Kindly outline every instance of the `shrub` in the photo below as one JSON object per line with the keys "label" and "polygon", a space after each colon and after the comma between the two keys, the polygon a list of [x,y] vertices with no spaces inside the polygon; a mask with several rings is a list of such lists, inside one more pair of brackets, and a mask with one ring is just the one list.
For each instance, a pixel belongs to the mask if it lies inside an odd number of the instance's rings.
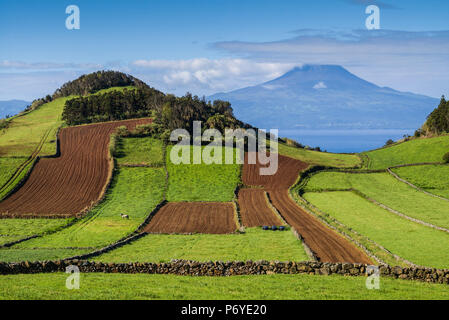
{"label": "shrub", "polygon": [[422,129],[419,129],[415,131],[414,136],[417,138],[421,137],[424,133]]}
{"label": "shrub", "polygon": [[9,121],[8,121],[5,119],[0,119],[0,130],[5,129],[8,127]]}
{"label": "shrub", "polygon": [[119,137],[115,134],[113,134],[110,136],[109,149],[109,153],[111,158],[115,156]]}
{"label": "shrub", "polygon": [[391,139],[387,140],[387,142],[385,144],[385,146],[388,146],[394,144],[394,141]]}
{"label": "shrub", "polygon": [[304,145],[303,145],[295,140],[287,138],[284,138],[285,143],[289,146],[292,146],[298,148],[304,148]]}
{"label": "shrub", "polygon": [[443,162],[445,163],[449,163],[449,152],[447,153],[443,156]]}
{"label": "shrub", "polygon": [[162,130],[162,126],[158,124],[152,123],[151,124],[139,125],[136,126],[135,130],[133,130],[130,134],[131,136],[140,137],[153,136],[158,136],[160,135]]}
{"label": "shrub", "polygon": [[121,137],[126,137],[130,135],[130,133],[127,127],[125,126],[121,126],[116,129],[116,134]]}

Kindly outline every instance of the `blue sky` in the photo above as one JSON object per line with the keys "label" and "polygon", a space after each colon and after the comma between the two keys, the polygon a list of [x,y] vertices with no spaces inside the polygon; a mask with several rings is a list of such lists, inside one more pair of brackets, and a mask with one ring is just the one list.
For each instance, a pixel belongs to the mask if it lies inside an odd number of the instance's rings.
{"label": "blue sky", "polygon": [[[294,66],[306,63],[340,64],[367,80],[404,91],[411,91],[437,97],[444,93],[448,95],[449,51],[449,1],[413,1],[318,0],[312,1],[222,0],[195,1],[145,0],[111,1],[101,0],[41,1],[0,1],[0,100],[17,98],[31,100],[52,92],[63,83],[84,73],[102,69],[113,69],[131,73],[159,89],[180,94],[189,91],[199,95],[231,90],[269,80],[284,73]],[[381,31],[369,31],[365,29],[365,7],[369,4],[379,5],[381,12]],[[65,8],[73,3],[81,10],[81,30],[67,30]]]}

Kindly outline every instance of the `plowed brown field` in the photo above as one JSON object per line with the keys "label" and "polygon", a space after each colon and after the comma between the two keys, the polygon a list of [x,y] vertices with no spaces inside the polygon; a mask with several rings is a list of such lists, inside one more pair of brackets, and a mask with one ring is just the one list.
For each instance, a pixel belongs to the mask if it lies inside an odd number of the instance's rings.
{"label": "plowed brown field", "polygon": [[305,211],[300,207],[290,198],[288,189],[296,180],[300,171],[308,167],[306,163],[287,157],[279,155],[279,167],[277,173],[272,176],[259,176],[259,170],[260,164],[251,165],[246,163],[247,157],[246,154],[243,172],[243,182],[247,185],[262,186],[268,192],[273,205],[277,209],[288,224],[295,228],[298,232],[303,237],[305,242],[322,262],[335,262],[364,263],[368,264],[372,263],[369,258],[354,245],[331,229],[324,225],[315,217]]}
{"label": "plowed brown field", "polygon": [[238,196],[238,200],[240,208],[240,212],[242,224],[247,227],[270,226],[274,225],[278,226],[284,223],[277,217],[273,211],[269,206],[266,198],[265,191],[261,189],[240,189]]}
{"label": "plowed brown field", "polygon": [[278,160],[278,169],[276,173],[277,174],[264,176],[259,174],[259,168],[264,167],[260,163],[254,164],[248,164],[248,154],[245,154],[245,164],[243,169],[242,178],[244,184],[250,186],[263,186],[265,190],[272,190],[287,189],[294,184],[298,176],[299,172],[307,168],[308,164],[285,156],[279,155]]}
{"label": "plowed brown field", "polygon": [[234,207],[232,203],[191,202],[186,202],[176,203],[172,202],[167,204],[158,211],[143,231],[151,233],[172,233],[179,234],[196,233],[219,234],[234,233],[237,229],[234,213]]}
{"label": "plowed brown field", "polygon": [[70,216],[75,215],[94,203],[98,200],[107,183],[111,168],[108,157],[108,146],[111,133],[119,126],[126,126],[131,130],[137,125],[151,122],[151,119],[139,119],[81,126],[62,129],[59,134],[60,146],[60,157],[40,159],[25,184],[15,193],[0,203],[0,213],[18,215],[39,215]]}
{"label": "plowed brown field", "polygon": [[306,243],[322,262],[338,262],[361,263],[371,264],[370,259],[362,252],[356,248],[353,244],[324,225],[313,216],[302,209],[288,196],[288,191],[282,190],[278,191],[270,191],[270,196],[273,204],[279,211],[288,224],[294,227],[303,238]]}

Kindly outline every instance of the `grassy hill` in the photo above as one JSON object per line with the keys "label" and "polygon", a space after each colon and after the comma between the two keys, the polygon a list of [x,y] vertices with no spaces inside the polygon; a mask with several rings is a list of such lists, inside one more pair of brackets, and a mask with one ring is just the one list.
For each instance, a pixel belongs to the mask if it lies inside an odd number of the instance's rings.
{"label": "grassy hill", "polygon": [[28,157],[34,152],[41,142],[43,142],[40,155],[53,155],[56,151],[56,135],[57,129],[63,124],[61,117],[65,102],[72,97],[64,97],[43,105],[36,110],[15,118],[11,120],[7,129],[0,131],[0,157],[7,157],[16,156]]}
{"label": "grassy hill", "polygon": [[361,160],[357,155],[351,154],[338,154],[321,152],[298,148],[281,143],[278,143],[278,150],[279,154],[303,161],[308,163],[312,165],[318,165],[331,167],[346,168],[350,168],[355,167],[361,164]]}
{"label": "grassy hill", "polygon": [[426,162],[431,162],[438,163],[442,162],[442,158],[445,153],[449,152],[449,135],[439,136],[440,137],[415,139],[407,142],[401,143],[388,147],[363,153],[362,154],[365,158],[364,167],[368,169],[385,169],[389,167],[405,164],[421,163]]}

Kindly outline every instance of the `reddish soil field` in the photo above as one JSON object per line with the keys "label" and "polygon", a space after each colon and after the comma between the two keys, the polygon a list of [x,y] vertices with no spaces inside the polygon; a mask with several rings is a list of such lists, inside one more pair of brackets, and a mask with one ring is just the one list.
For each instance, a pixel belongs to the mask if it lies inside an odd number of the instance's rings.
{"label": "reddish soil field", "polygon": [[305,211],[300,207],[290,197],[288,193],[289,187],[294,184],[300,171],[309,167],[306,163],[287,157],[279,155],[279,167],[277,173],[272,176],[260,176],[259,173],[260,164],[251,165],[247,163],[248,156],[245,154],[245,163],[242,176],[243,181],[245,185],[262,186],[268,192],[273,205],[277,209],[288,224],[295,228],[304,239],[305,242],[322,262],[336,262],[363,263],[372,264],[371,260],[361,251],[354,245],[331,229],[322,224],[317,218]]}
{"label": "reddish soil field", "polygon": [[108,154],[108,146],[111,133],[119,126],[125,125],[130,129],[134,129],[136,125],[152,122],[150,119],[140,119],[72,127],[62,129],[59,134],[60,146],[60,157],[40,159],[25,183],[18,191],[0,203],[0,213],[15,216],[37,215],[48,216],[74,216],[98,201],[107,183],[111,168]]}
{"label": "reddish soil field", "polygon": [[292,185],[293,185],[298,177],[299,172],[307,168],[308,164],[291,158],[280,155],[278,157],[278,169],[275,175],[269,175],[265,176],[261,175],[259,169],[264,166],[259,163],[255,164],[248,164],[248,154],[245,154],[245,163],[242,174],[242,179],[244,184],[250,186],[263,186],[265,190],[272,190],[287,189]]}
{"label": "reddish soil field", "polygon": [[158,211],[143,231],[151,233],[183,234],[194,233],[223,234],[235,232],[238,228],[235,220],[235,214],[234,205],[231,203],[193,202],[186,202],[176,203],[172,202],[167,204]]}
{"label": "reddish soil field", "polygon": [[260,189],[241,189],[238,195],[238,199],[242,224],[246,227],[270,226],[274,225],[278,226],[283,224],[283,223],[268,205],[266,196],[264,190]]}
{"label": "reddish soil field", "polygon": [[323,262],[339,262],[358,263],[373,264],[368,257],[354,245],[331,229],[322,224],[319,220],[299,207],[289,196],[286,190],[270,191],[270,197],[273,204],[279,211],[288,224],[295,228],[298,232],[303,237],[305,242],[309,247],[319,258]]}

